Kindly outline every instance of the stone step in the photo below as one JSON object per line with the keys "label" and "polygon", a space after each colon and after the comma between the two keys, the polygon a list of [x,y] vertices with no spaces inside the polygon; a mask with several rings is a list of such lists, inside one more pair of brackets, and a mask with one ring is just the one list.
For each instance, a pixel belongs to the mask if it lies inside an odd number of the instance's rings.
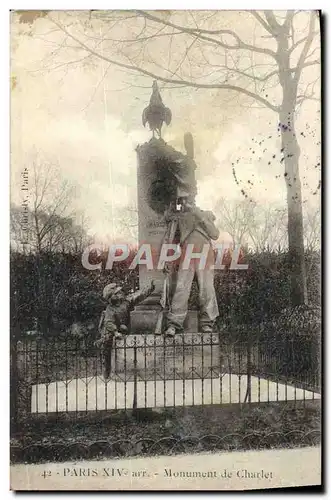
{"label": "stone step", "polygon": [[[40,384],[32,386],[31,413],[39,413],[70,412],[121,409],[129,409],[133,407],[134,393],[134,382],[126,382],[106,381],[101,377],[91,377],[87,379],[75,379],[68,382],[55,382],[48,384]],[[137,408],[157,408],[183,406],[244,403],[247,389],[247,376],[223,374],[220,378],[200,380],[185,380],[141,381],[137,382]],[[320,395],[310,391],[252,376],[251,381],[251,403],[262,402],[304,400],[320,399]]]}

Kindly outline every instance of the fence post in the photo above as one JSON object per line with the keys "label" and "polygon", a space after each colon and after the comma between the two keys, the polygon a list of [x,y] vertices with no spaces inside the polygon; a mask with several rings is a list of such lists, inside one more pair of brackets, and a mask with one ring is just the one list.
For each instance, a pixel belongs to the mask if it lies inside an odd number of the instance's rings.
{"label": "fence post", "polygon": [[245,402],[251,403],[251,386],[252,366],[252,343],[251,338],[249,338],[247,346],[247,390],[245,398]]}
{"label": "fence post", "polygon": [[137,348],[136,337],[134,337],[133,354],[134,354],[133,365],[133,373],[134,377],[133,384],[133,414],[134,416],[137,412]]}

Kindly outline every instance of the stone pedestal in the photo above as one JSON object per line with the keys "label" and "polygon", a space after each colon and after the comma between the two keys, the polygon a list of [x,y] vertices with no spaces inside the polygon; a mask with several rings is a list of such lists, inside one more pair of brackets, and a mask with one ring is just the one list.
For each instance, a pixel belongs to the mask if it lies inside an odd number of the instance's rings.
{"label": "stone pedestal", "polygon": [[152,184],[157,178],[157,174],[155,166],[155,160],[154,156],[157,150],[156,145],[151,142],[138,147],[137,152],[138,161],[137,180],[138,216],[138,228],[139,246],[145,243],[151,245],[154,269],[149,271],[145,265],[139,266],[139,284],[140,288],[148,286],[151,280],[154,280],[156,288],[153,294],[144,302],[147,304],[157,304],[160,298],[163,282],[163,275],[162,271],[156,269],[161,246],[167,227],[166,223],[162,214],[159,214],[152,209],[149,204],[149,191]]}
{"label": "stone pedestal", "polygon": [[[137,157],[138,161],[137,178],[138,220],[138,230],[139,246],[146,243],[151,246],[153,261],[153,270],[149,270],[146,265],[139,265],[139,287],[143,288],[149,285],[152,279],[155,284],[155,291],[141,304],[137,306],[130,316],[131,329],[131,333],[153,333],[157,322],[158,315],[161,310],[160,301],[164,280],[164,275],[162,270],[156,270],[158,262],[161,247],[167,226],[162,213],[159,213],[151,208],[150,191],[152,185],[158,178],[158,169],[165,169],[165,162],[170,161],[175,161],[179,158],[184,158],[184,155],[167,146],[162,139],[153,138],[148,142],[137,148]],[[188,330],[194,332],[198,331],[197,311],[189,311],[184,327]],[[166,180],[164,190],[169,187]]]}
{"label": "stone pedestal", "polygon": [[[161,310],[161,306],[156,304],[145,304],[137,306],[130,316],[131,324],[131,332],[137,334],[143,334],[150,333],[154,332],[158,316]],[[193,310],[189,310],[186,319],[184,323],[184,330],[192,332],[198,332],[198,318],[197,311]]]}
{"label": "stone pedestal", "polygon": [[163,336],[145,335],[131,335],[116,341],[112,356],[110,379],[120,381],[132,381],[135,376],[138,381],[182,380],[219,378],[221,370],[219,339],[217,334],[184,333],[178,334],[173,338],[167,338]]}

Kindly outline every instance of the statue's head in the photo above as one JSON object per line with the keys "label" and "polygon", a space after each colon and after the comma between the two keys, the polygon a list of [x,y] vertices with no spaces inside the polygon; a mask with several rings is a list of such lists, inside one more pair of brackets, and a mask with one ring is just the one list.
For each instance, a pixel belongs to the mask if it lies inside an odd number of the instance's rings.
{"label": "statue's head", "polygon": [[125,298],[125,294],[123,290],[122,289],[116,293],[111,297],[110,302],[114,305],[116,305],[122,302]]}
{"label": "statue's head", "polygon": [[190,196],[184,196],[178,198],[177,202],[180,207],[180,210],[183,211],[188,211],[192,210],[195,206],[195,204],[194,199]]}
{"label": "statue's head", "polygon": [[125,296],[125,295],[121,286],[119,286],[115,283],[111,283],[107,285],[106,285],[103,291],[103,298],[107,301],[114,304],[122,300]]}

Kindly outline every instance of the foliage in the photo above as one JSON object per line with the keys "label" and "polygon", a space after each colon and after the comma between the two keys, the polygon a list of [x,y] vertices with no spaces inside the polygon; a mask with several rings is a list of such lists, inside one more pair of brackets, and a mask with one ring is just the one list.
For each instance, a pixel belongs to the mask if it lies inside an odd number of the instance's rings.
{"label": "foliage", "polygon": [[[290,306],[290,264],[287,252],[266,251],[258,253],[248,252],[242,260],[249,265],[248,271],[235,271],[228,269],[215,275],[215,279],[220,315],[219,322],[229,324],[248,324],[257,325],[266,318],[271,318]],[[316,251],[305,254],[306,260],[310,267],[308,278],[308,284],[310,304],[319,305],[320,301],[317,285],[319,278],[319,255]]]}
{"label": "foliage", "polygon": [[141,409],[136,416],[121,411],[105,414],[101,412],[77,420],[65,419],[46,422],[39,419],[28,421],[21,431],[11,435],[11,461],[34,463],[49,461],[56,461],[109,458],[148,455],[175,455],[180,453],[225,452],[252,449],[258,450],[316,446],[320,445],[320,405],[316,402],[305,402],[304,406],[278,402],[246,406],[235,405],[166,409],[161,414]]}
{"label": "foliage", "polygon": [[[85,270],[81,262],[81,256],[68,253],[56,253],[44,252],[39,255],[33,254],[23,254],[16,252],[12,252],[10,265],[11,277],[11,328],[16,330],[18,336],[34,328],[36,323],[40,329],[44,329],[43,334],[58,334],[76,322],[92,320],[97,321],[103,307],[102,292],[104,286],[111,281],[121,283],[127,291],[134,291],[137,286],[137,271],[128,272],[123,263],[115,263],[112,270],[94,271]],[[47,314],[47,322],[42,321]]]}
{"label": "foliage", "polygon": [[279,338],[283,339],[288,338],[299,337],[303,341],[307,338],[319,338],[321,331],[321,312],[320,307],[314,306],[307,306],[303,305],[295,308],[291,308],[285,309],[274,319],[261,324],[260,327],[260,331],[262,335],[269,335],[270,329],[274,330],[276,339]]}
{"label": "foliage", "polygon": [[[124,286],[126,293],[138,289],[138,269],[128,270],[128,262],[115,262],[112,270],[105,269],[106,253],[101,258],[103,265],[102,270],[90,271],[83,268],[80,255],[65,253],[54,253],[44,252],[39,255],[11,252],[11,324],[17,335],[35,328],[36,321],[40,329],[45,328],[44,335],[62,332],[76,322],[92,321],[96,323],[103,308],[102,290],[107,283],[114,281]],[[215,285],[220,314],[219,325],[256,325],[279,314],[290,307],[290,292],[288,254],[284,252],[264,252],[260,253],[247,253],[243,260],[249,265],[248,271],[230,270],[227,265],[225,270],[215,272]],[[320,307],[319,279],[319,269],[320,259],[318,253],[306,253],[306,261],[310,271],[308,277],[310,304],[314,307]],[[190,299],[190,307],[196,308],[198,303],[198,289],[194,283]],[[300,324],[304,324],[307,319],[302,319]]]}

